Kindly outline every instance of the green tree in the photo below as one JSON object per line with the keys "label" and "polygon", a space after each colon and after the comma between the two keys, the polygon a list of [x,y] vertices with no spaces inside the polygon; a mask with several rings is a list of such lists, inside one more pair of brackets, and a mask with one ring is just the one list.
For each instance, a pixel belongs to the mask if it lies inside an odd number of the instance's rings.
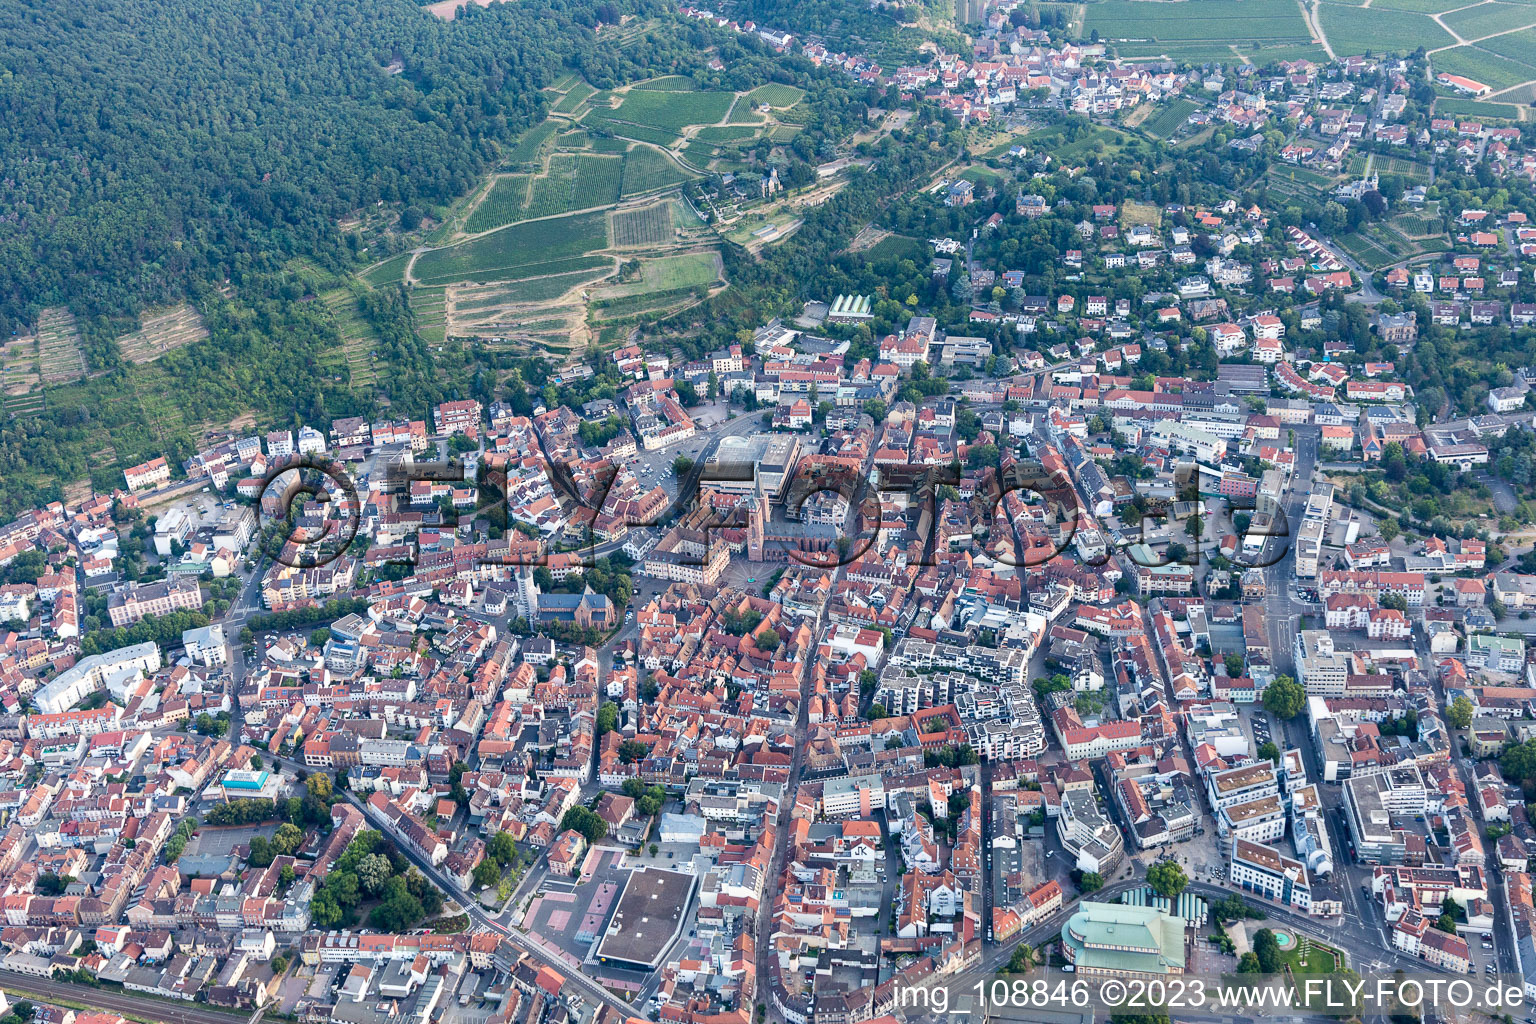
{"label": "green tree", "polygon": [[1283,959],[1276,937],[1270,928],[1262,928],[1253,935],[1252,950],[1259,963],[1261,973],[1270,974],[1278,973]]}
{"label": "green tree", "polygon": [[1454,727],[1460,729],[1465,729],[1470,727],[1474,712],[1474,707],[1470,699],[1463,695],[1455,698],[1447,709],[1446,716],[1448,722]]}
{"label": "green tree", "polygon": [[1267,741],[1260,745],[1257,751],[1258,758],[1262,760],[1268,760],[1278,763],[1280,756],[1280,751],[1276,744],[1272,741]]}
{"label": "green tree", "polygon": [[591,843],[595,843],[607,836],[607,824],[603,819],[586,807],[578,806],[569,809],[561,819],[561,830],[573,829],[581,834]]}
{"label": "green tree", "polygon": [[487,856],[495,860],[499,865],[506,867],[515,863],[518,857],[518,850],[515,842],[509,834],[498,831],[487,840],[486,847]]}
{"label": "green tree", "polygon": [[1229,677],[1235,679],[1242,676],[1245,665],[1244,655],[1233,652],[1224,656],[1224,666]]}
{"label": "green tree", "polygon": [[303,841],[304,832],[292,823],[284,823],[278,827],[272,838],[272,846],[274,853],[280,856],[292,855],[299,847]]}
{"label": "green tree", "polygon": [[369,895],[376,895],[382,891],[392,876],[393,869],[389,858],[381,854],[376,853],[365,856],[358,864],[355,872],[358,884],[363,891]]}
{"label": "green tree", "polygon": [[1305,709],[1306,695],[1304,689],[1290,675],[1280,675],[1265,688],[1262,702],[1265,709],[1280,718],[1288,720],[1300,714]]}
{"label": "green tree", "polygon": [[1263,970],[1256,954],[1250,951],[1243,953],[1239,960],[1237,968],[1238,973],[1245,974],[1250,974],[1259,973]]}
{"label": "green tree", "polygon": [[1183,892],[1188,883],[1187,877],[1181,866],[1173,860],[1160,860],[1150,866],[1147,870],[1146,880],[1156,894],[1172,900]]}
{"label": "green tree", "polygon": [[476,866],[473,872],[473,880],[476,887],[485,888],[495,885],[500,881],[502,874],[502,869],[495,859],[488,856]]}
{"label": "green tree", "polygon": [[598,711],[596,722],[597,731],[599,736],[611,731],[616,727],[620,708],[616,703],[610,701],[602,704]]}
{"label": "green tree", "polygon": [[1104,880],[1098,872],[1087,872],[1082,875],[1078,885],[1079,891],[1085,895],[1095,892],[1102,888],[1104,884]]}

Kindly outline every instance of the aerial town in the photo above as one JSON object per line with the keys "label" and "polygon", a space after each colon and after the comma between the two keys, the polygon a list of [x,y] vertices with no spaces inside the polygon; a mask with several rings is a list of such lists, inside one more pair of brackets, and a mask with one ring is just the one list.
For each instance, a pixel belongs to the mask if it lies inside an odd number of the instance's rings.
{"label": "aerial town", "polygon": [[[1005,978],[1408,972],[1510,982],[1536,992],[1536,137],[1531,124],[1455,113],[1494,88],[1411,55],[1199,61],[1123,57],[1005,0],[987,0],[966,51],[936,37],[906,64],[852,50],[813,30],[684,6],[673,17],[840,75],[883,102],[881,133],[927,122],[968,134],[965,150],[876,214],[837,263],[775,314],[677,333],[638,327],[488,389],[379,415],[246,423],[115,471],[112,485],[35,504],[0,528],[0,1023],[283,1020],[353,1024],[852,1024],[920,1015],[909,993]],[[752,221],[788,184],[742,167],[685,184],[678,201],[707,219]],[[870,144],[822,158],[812,180],[851,189],[890,158]],[[752,232],[753,253],[794,227]],[[1083,1012],[1012,1019],[1092,1022]]]}

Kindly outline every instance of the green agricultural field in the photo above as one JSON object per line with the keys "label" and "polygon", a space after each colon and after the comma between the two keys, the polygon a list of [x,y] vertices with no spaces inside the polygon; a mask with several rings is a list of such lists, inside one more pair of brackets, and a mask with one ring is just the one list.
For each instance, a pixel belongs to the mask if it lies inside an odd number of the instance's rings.
{"label": "green agricultural field", "polygon": [[1199,42],[1224,46],[1235,41],[1310,43],[1311,35],[1294,0],[1246,0],[1238,4],[1225,0],[1189,0],[1179,3],[1148,3],[1141,0],[1105,0],[1086,6],[1084,32],[1097,31],[1103,39],[1153,41],[1165,44],[1172,42]]}
{"label": "green agricultural field", "polygon": [[474,281],[484,282],[591,269],[607,261],[587,255],[608,245],[606,218],[602,213],[588,213],[556,219],[513,225],[454,246],[427,252],[418,257],[413,269],[413,278],[426,285]]}
{"label": "green agricultural field", "polygon": [[632,148],[625,158],[620,195],[626,197],[668,188],[690,180],[693,176],[686,173],[667,156],[654,148],[641,144]]}
{"label": "green agricultural field", "polygon": [[1473,117],[1480,119],[1498,119],[1514,121],[1519,120],[1519,108],[1513,105],[1500,103],[1457,98],[1441,97],[1435,101],[1434,113],[1443,116]]}
{"label": "green agricultural field", "polygon": [[1372,0],[1371,8],[1381,10],[1393,10],[1427,14],[1439,14],[1465,6],[1470,0]]}
{"label": "green agricultural field", "polygon": [[466,233],[477,233],[522,219],[528,202],[530,176],[519,174],[498,176],[492,186],[490,191],[466,221],[465,228]]}
{"label": "green agricultural field", "polygon": [[671,293],[679,290],[711,286],[719,280],[719,256],[713,252],[697,252],[643,260],[640,280],[603,289],[599,297],[604,300],[656,293]]}
{"label": "green agricultural field", "polygon": [[1529,26],[1536,22],[1536,8],[1524,3],[1493,2],[1480,4],[1443,15],[1442,20],[1449,28],[1465,39],[1472,40]]}
{"label": "green agricultural field", "polygon": [[557,155],[551,159],[549,174],[533,178],[527,206],[523,212],[523,218],[536,218],[610,204],[617,201],[625,157],[580,154],[571,156]]}
{"label": "green agricultural field", "polygon": [[403,282],[405,268],[409,261],[411,254],[407,252],[395,256],[362,273],[360,278],[372,287],[382,288]]}
{"label": "green agricultural field", "polygon": [[917,260],[924,256],[924,245],[916,239],[899,235],[890,235],[877,242],[866,251],[866,258],[872,262],[910,258]]}
{"label": "green agricultural field", "polygon": [[768,83],[757,88],[746,94],[745,99],[755,106],[765,103],[775,108],[788,108],[799,102],[805,95],[803,90],[797,87],[778,83]]}
{"label": "green agricultural field", "polygon": [[1511,87],[1536,77],[1536,71],[1525,65],[1482,49],[1480,45],[1466,45],[1433,54],[1430,58],[1435,71],[1464,76],[1490,86],[1496,90]]}
{"label": "green agricultural field", "polygon": [[597,91],[582,80],[572,87],[551,109],[554,113],[570,114],[575,112],[580,106]]}
{"label": "green agricultural field", "polygon": [[615,247],[639,247],[663,244],[673,239],[675,227],[670,202],[661,202],[638,209],[616,212],[611,215],[611,233]]}
{"label": "green agricultural field", "polygon": [[682,149],[681,156],[690,164],[701,169],[707,169],[711,160],[717,155],[717,150],[713,145],[699,141],[691,141]]}
{"label": "green agricultural field", "polygon": [[1359,8],[1324,2],[1318,7],[1321,25],[1335,53],[1341,56],[1362,54],[1409,53],[1420,47],[1430,49],[1455,44],[1454,38],[1426,15],[1373,8]]}
{"label": "green agricultural field", "polygon": [[1428,165],[1404,158],[1392,156],[1378,156],[1375,166],[1377,174],[1393,174],[1401,176],[1412,183],[1428,182],[1431,170]]}
{"label": "green agricultural field", "polygon": [[1189,100],[1180,98],[1170,102],[1160,111],[1141,125],[1142,130],[1157,138],[1167,139],[1187,121],[1188,117],[1199,109],[1199,105]]}
{"label": "green agricultural field", "polygon": [[666,76],[637,83],[636,88],[647,91],[688,92],[697,90],[697,85],[692,79],[682,76]]}
{"label": "green agricultural field", "polygon": [[693,138],[701,141],[718,144],[725,143],[741,142],[753,139],[757,136],[757,130],[749,126],[726,125],[704,127],[695,132]]}
{"label": "green agricultural field", "polygon": [[635,89],[625,94],[622,103],[611,116],[615,120],[677,132],[688,126],[715,124],[725,117],[734,100],[733,94],[722,92],[695,92],[683,93]]}
{"label": "green agricultural field", "polygon": [[1512,33],[1481,41],[1478,46],[1483,49],[1492,52],[1523,66],[1532,68],[1529,78],[1536,78],[1536,28]]}
{"label": "green agricultural field", "polygon": [[594,131],[603,132],[624,138],[647,142],[666,147],[676,142],[679,137],[677,132],[614,120],[611,113],[603,111],[592,111],[582,119],[582,124]]}
{"label": "green agricultural field", "polygon": [[537,160],[540,151],[544,143],[554,132],[557,126],[555,122],[546,121],[526,131],[507,152],[505,162],[509,167],[532,163]]}

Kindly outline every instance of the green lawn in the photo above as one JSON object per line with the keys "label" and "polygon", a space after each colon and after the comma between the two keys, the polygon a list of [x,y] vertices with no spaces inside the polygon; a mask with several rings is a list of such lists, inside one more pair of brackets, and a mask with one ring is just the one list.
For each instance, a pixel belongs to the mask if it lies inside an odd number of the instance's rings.
{"label": "green lawn", "polygon": [[1344,957],[1334,948],[1318,941],[1301,938],[1291,950],[1282,950],[1281,959],[1295,974],[1323,974],[1334,973],[1341,965],[1337,962]]}

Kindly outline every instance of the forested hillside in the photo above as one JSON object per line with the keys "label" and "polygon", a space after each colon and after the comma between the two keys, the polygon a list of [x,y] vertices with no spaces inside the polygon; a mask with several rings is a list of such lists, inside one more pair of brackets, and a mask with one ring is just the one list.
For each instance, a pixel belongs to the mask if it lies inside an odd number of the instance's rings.
{"label": "forested hillside", "polygon": [[539,91],[567,62],[584,67],[594,86],[613,84],[636,71],[630,58],[607,47],[596,61],[599,20],[649,3],[530,0],[469,9],[451,23],[423,15],[409,0],[161,0],[143,4],[117,0],[6,0],[0,4],[0,272],[0,329],[7,335],[32,323],[40,306],[67,305],[82,317],[88,356],[96,369],[114,362],[107,321],[303,254],[332,269],[348,263],[347,238],[335,226],[339,217],[375,203],[437,205],[465,192],[493,157],[493,143],[524,128],[543,111]]}

